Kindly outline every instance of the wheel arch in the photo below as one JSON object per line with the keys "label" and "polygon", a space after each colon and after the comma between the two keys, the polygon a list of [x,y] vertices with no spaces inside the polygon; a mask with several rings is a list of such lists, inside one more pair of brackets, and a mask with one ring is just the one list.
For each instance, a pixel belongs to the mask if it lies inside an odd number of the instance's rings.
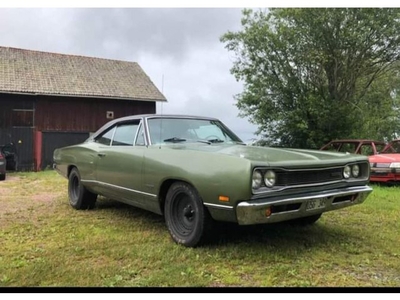
{"label": "wheel arch", "polygon": [[75,168],[79,171],[77,167],[78,166],[73,165],[69,165],[67,169],[67,178],[69,178],[69,176],[73,168]]}
{"label": "wheel arch", "polygon": [[173,184],[177,182],[182,182],[187,184],[191,186],[199,195],[204,207],[208,212],[208,207],[204,206],[204,202],[199,192],[194,185],[190,182],[182,179],[174,178],[169,178],[164,180],[160,186],[158,197],[160,206],[160,210],[164,216],[164,209],[166,196],[168,192],[168,191]]}

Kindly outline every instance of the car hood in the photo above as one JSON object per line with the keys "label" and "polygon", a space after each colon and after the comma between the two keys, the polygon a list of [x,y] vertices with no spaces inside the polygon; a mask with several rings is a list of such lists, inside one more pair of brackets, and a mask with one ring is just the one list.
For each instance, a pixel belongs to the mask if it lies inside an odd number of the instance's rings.
{"label": "car hood", "polygon": [[225,155],[235,156],[240,158],[249,160],[257,164],[275,165],[275,163],[295,166],[296,165],[309,165],[334,164],[340,162],[367,160],[367,157],[359,155],[338,152],[285,148],[278,148],[264,147],[240,145],[224,144],[201,145],[197,144],[175,144],[168,147],[176,149],[212,152]]}
{"label": "car hood", "polygon": [[369,156],[369,161],[372,163],[387,163],[396,162],[400,162],[400,154],[398,153],[390,153],[386,154],[380,154]]}

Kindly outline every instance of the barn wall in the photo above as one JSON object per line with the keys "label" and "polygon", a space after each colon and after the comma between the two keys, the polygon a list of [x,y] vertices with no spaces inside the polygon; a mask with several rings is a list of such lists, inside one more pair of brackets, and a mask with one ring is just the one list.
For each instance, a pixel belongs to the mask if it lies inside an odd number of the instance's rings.
{"label": "barn wall", "polygon": [[90,133],[95,131],[111,119],[107,119],[107,112],[113,112],[113,119],[129,115],[155,113],[157,104],[153,101],[138,101],[103,99],[82,98],[33,95],[5,94],[0,93],[0,144],[13,142],[17,145],[17,149],[20,160],[19,164],[21,170],[39,170],[51,165],[52,153],[53,149],[65,145],[70,145],[87,138]]}
{"label": "barn wall", "polygon": [[114,119],[129,115],[155,113],[156,106],[155,102],[145,101],[133,101],[123,100],[101,99],[57,97],[42,97],[37,100],[36,107],[35,121],[37,130],[44,131],[57,131],[80,132],[93,132],[112,119],[107,119],[107,112],[113,112]]}
{"label": "barn wall", "polygon": [[17,109],[18,110],[34,110],[35,106],[35,101],[34,97],[25,95],[11,94],[4,94],[0,93],[0,128],[4,128],[2,129],[13,127],[17,120],[14,118],[17,116],[13,114],[13,110]]}
{"label": "barn wall", "polygon": [[34,128],[11,128],[13,127],[5,129],[0,127],[0,145],[7,144],[11,142],[15,144],[18,158],[18,171],[30,171],[34,169],[34,133]]}
{"label": "barn wall", "polygon": [[[30,96],[23,95],[1,94],[0,92],[0,146],[11,142],[15,144],[17,150],[18,160],[18,170],[23,171],[33,170],[34,166],[34,159],[33,155],[34,151],[34,135],[33,137],[34,129],[34,116],[35,100]],[[29,124],[21,124],[21,117],[27,117],[26,113],[29,114]]]}
{"label": "barn wall", "polygon": [[80,133],[74,132],[43,132],[41,157],[40,164],[41,169],[52,167],[53,163],[53,153],[55,149],[75,144],[81,143],[89,137],[89,133],[79,132]]}

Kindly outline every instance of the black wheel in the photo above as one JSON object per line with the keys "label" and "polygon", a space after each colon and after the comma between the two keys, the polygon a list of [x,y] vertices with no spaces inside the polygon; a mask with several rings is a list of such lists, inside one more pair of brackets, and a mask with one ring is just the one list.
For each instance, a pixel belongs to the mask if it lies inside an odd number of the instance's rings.
{"label": "black wheel", "polygon": [[0,181],[4,181],[6,178],[6,174],[1,174],[0,177]]}
{"label": "black wheel", "polygon": [[75,167],[71,171],[69,176],[68,191],[70,205],[76,209],[90,209],[94,208],[97,197],[97,194],[92,193],[85,188],[81,182],[81,178],[79,172]]}
{"label": "black wheel", "polygon": [[210,230],[212,220],[206,208],[204,207],[200,197],[195,189],[188,184],[181,182],[175,182],[169,189],[166,197],[164,211],[166,224],[173,239],[176,243],[189,247],[194,247],[204,240],[205,233]]}
{"label": "black wheel", "polygon": [[290,224],[295,225],[300,225],[302,226],[311,225],[318,221],[322,215],[322,213],[314,215],[313,215],[296,219],[292,220],[289,221]]}

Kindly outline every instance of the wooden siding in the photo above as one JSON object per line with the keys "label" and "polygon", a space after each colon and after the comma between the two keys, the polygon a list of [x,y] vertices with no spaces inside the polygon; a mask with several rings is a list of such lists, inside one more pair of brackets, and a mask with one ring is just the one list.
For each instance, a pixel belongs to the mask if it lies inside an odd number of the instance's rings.
{"label": "wooden siding", "polygon": [[34,109],[35,104],[34,101],[35,98],[31,96],[12,94],[0,94],[0,128],[11,128],[13,125],[13,109],[25,109],[30,110]]}
{"label": "wooden siding", "polygon": [[[17,146],[17,150],[20,157],[20,166],[22,170],[38,170],[44,165],[49,166],[51,149],[42,143],[50,143],[49,139],[37,139],[44,132],[48,132],[48,137],[55,136],[50,133],[64,137],[67,131],[69,134],[78,133],[89,135],[89,133],[95,131],[111,119],[107,119],[107,112],[113,112],[114,119],[129,115],[155,113],[156,109],[156,103],[148,101],[140,101],[66,97],[35,95],[8,94],[0,93],[0,144],[4,144],[10,142],[14,142]],[[43,149],[47,152],[42,154]],[[70,142],[75,142],[75,140],[67,141]]]}
{"label": "wooden siding", "polygon": [[62,98],[58,98],[49,99],[49,97],[42,97],[37,100],[35,111],[35,124],[38,131],[57,131],[80,132],[93,132],[112,119],[107,119],[107,112],[112,111],[114,115],[114,119],[125,116],[130,115],[151,113],[155,113],[156,106],[155,102],[141,101],[115,100],[106,99]]}
{"label": "wooden siding", "polygon": [[21,116],[21,110],[34,110],[33,116],[35,129],[41,131],[88,132],[93,132],[110,120],[106,115],[108,111],[112,111],[114,115],[114,119],[129,115],[155,113],[157,103],[148,101],[136,101],[124,100],[102,99],[65,97],[34,95],[4,94],[0,94],[0,128],[10,128],[16,125],[16,118]]}

